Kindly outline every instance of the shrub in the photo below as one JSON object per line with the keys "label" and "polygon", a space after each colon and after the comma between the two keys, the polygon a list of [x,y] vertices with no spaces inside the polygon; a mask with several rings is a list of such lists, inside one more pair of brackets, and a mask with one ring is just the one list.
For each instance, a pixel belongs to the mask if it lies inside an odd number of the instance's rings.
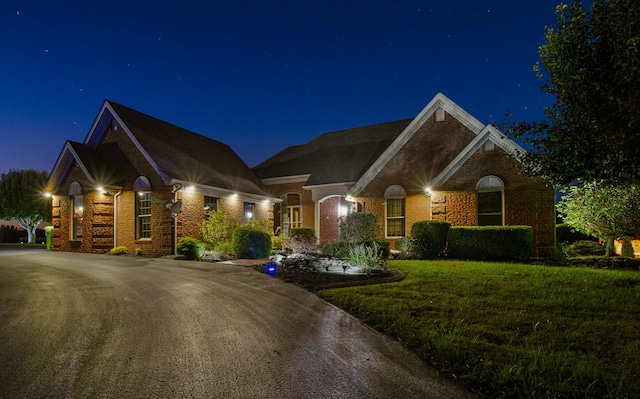
{"label": "shrub", "polygon": [[127,254],[128,252],[128,248],[125,246],[116,246],[110,250],[110,252],[112,255],[116,255]]}
{"label": "shrub", "polygon": [[635,256],[634,249],[630,238],[626,237],[622,239],[621,252],[621,256],[627,258],[634,258]]}
{"label": "shrub", "polygon": [[360,266],[367,270],[381,268],[384,264],[384,262],[379,255],[380,248],[376,242],[373,242],[371,246],[363,244],[352,246],[350,246],[348,254],[345,259],[348,263],[354,266]]}
{"label": "shrub", "polygon": [[243,227],[246,227],[265,232],[271,235],[273,232],[273,225],[272,221],[265,219],[249,219],[244,223]]}
{"label": "shrub", "polygon": [[304,237],[300,236],[295,236],[289,240],[289,245],[292,251],[292,252],[304,254],[305,253],[315,253],[317,250],[317,238],[313,236],[309,238]]}
{"label": "shrub", "polygon": [[559,243],[565,243],[570,244],[579,241],[587,240],[594,241],[598,241],[598,239],[592,236],[583,233],[577,232],[571,227],[563,223],[564,224],[556,224],[556,241]]}
{"label": "shrub", "polygon": [[301,238],[305,238],[309,239],[315,237],[315,230],[312,228],[293,228],[291,229],[290,230],[290,237],[292,238],[296,237]]}
{"label": "shrub", "polygon": [[379,257],[384,260],[388,260],[390,253],[390,247],[391,243],[388,241],[380,239],[370,239],[363,242],[364,246],[371,247],[377,246],[377,252]]}
{"label": "shrub", "polygon": [[135,255],[137,256],[141,256],[143,253],[141,248],[135,248]]}
{"label": "shrub", "polygon": [[285,237],[279,236],[271,236],[272,246],[272,250],[277,251],[282,251],[284,247],[286,241]]}
{"label": "shrub", "polygon": [[232,236],[232,248],[238,258],[258,259],[267,257],[270,253],[271,247],[271,238],[269,234],[262,231],[244,227],[241,227],[234,230]]}
{"label": "shrub", "polygon": [[213,248],[221,244],[231,243],[233,231],[237,226],[236,220],[227,214],[229,213],[222,210],[217,210],[215,211],[209,211],[207,220],[203,224],[202,231],[203,239]]}
{"label": "shrub", "polygon": [[196,260],[202,258],[205,252],[205,244],[197,239],[190,237],[185,237],[180,239],[177,245],[177,254],[182,255],[187,259],[192,260]]}
{"label": "shrub", "polygon": [[355,213],[351,213],[340,218],[340,241],[348,242],[352,244],[357,243],[361,243],[367,240],[380,238],[381,234],[381,219],[379,215],[375,213],[363,212],[357,212]]}
{"label": "shrub", "polygon": [[567,257],[586,256],[605,256],[605,247],[600,243],[596,241],[588,240],[580,240],[567,245],[562,246],[563,251]]}
{"label": "shrub", "polygon": [[421,259],[434,259],[443,255],[446,249],[447,241],[447,236],[451,223],[447,221],[439,220],[425,220],[413,223],[411,230],[411,248],[409,252]]}
{"label": "shrub", "polygon": [[447,253],[450,258],[457,259],[507,261],[520,261],[527,260],[530,256],[532,248],[533,229],[529,226],[453,226],[449,229]]}
{"label": "shrub", "polygon": [[326,246],[322,249],[322,254],[345,259],[348,256],[350,247],[348,243],[342,242],[330,244]]}

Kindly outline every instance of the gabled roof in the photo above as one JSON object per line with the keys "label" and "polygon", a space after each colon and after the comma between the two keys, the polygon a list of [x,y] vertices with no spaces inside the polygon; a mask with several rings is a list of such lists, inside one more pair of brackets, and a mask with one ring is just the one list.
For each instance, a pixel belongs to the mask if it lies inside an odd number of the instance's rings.
{"label": "gabled roof", "polygon": [[311,175],[304,186],[308,187],[350,185],[349,194],[355,196],[364,190],[367,186],[403,148],[426,122],[439,110],[456,119],[475,136],[464,148],[460,145],[456,148],[443,137],[430,137],[425,159],[426,166],[433,177],[430,183],[433,189],[442,184],[460,168],[480,146],[487,141],[491,141],[511,155],[516,156],[526,151],[490,125],[485,125],[440,92],[438,93],[414,119],[380,124],[322,134],[305,145],[287,148],[253,169],[263,181],[271,182],[290,176]]}
{"label": "gabled roof", "polygon": [[312,186],[327,185],[348,182],[354,183],[380,156],[391,144],[409,123],[410,119],[325,133],[312,140],[305,145],[290,147],[275,155],[254,168],[257,175],[263,179],[289,176],[310,175],[305,185]]}
{"label": "gabled roof", "polygon": [[[140,153],[145,158],[167,185],[177,182],[193,184],[207,188],[222,189],[223,191],[236,192],[258,196],[267,196],[260,181],[248,167],[228,145],[152,117],[111,101],[105,101],[81,148],[75,144],[71,147],[78,153],[83,152],[82,159],[100,159],[100,164],[113,168],[117,165],[108,165],[108,161],[114,153],[99,157],[97,151],[110,152],[109,146],[101,143],[103,137],[109,126],[115,127],[119,124]],[[92,154],[91,150],[97,153]]]}

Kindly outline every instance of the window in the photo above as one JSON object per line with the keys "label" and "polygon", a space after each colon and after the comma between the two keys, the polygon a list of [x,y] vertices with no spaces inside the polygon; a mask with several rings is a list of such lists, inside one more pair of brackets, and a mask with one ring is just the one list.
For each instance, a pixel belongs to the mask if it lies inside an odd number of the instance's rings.
{"label": "window", "polygon": [[151,185],[149,180],[143,176],[139,176],[134,183],[135,199],[136,236],[136,239],[151,239],[151,218],[152,214],[151,209]]}
{"label": "window", "polygon": [[69,187],[69,191],[71,208],[70,229],[71,233],[70,235],[72,240],[77,240],[82,238],[83,234],[82,226],[83,216],[83,194],[81,185],[77,182],[73,182]]}
{"label": "window", "polygon": [[137,220],[136,237],[138,239],[147,239],[151,238],[151,192],[138,192],[136,196],[136,216]]}
{"label": "window", "polygon": [[296,193],[291,193],[286,195],[285,200],[283,205],[285,211],[282,216],[283,236],[289,236],[290,229],[302,227],[302,212],[301,195]]}
{"label": "window", "polygon": [[392,185],[385,191],[386,207],[385,205],[386,213],[385,225],[386,231],[386,237],[405,237],[405,202],[406,192],[403,187],[396,185]]}
{"label": "window", "polygon": [[219,200],[215,197],[208,196],[204,196],[204,216],[205,220],[208,220],[209,216],[209,212],[216,211],[217,211],[217,200]]}
{"label": "window", "polygon": [[503,198],[504,184],[502,180],[496,176],[491,175],[483,178],[479,181],[476,187],[477,193],[477,225],[484,226],[495,225],[499,226],[503,225]]}
{"label": "window", "polygon": [[244,202],[244,218],[245,222],[253,218],[254,216],[254,204],[249,202]]}

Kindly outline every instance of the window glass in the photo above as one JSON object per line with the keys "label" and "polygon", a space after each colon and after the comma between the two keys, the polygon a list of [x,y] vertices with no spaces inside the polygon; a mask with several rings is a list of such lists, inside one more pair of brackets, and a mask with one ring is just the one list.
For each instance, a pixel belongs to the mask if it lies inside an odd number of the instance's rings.
{"label": "window glass", "polygon": [[502,209],[502,191],[495,191],[491,192],[479,192],[477,195],[478,223],[479,226],[497,225],[499,226],[503,224]]}
{"label": "window glass", "polygon": [[151,238],[151,192],[136,192],[136,212],[137,226],[136,230],[137,234],[137,239],[147,239]]}
{"label": "window glass", "polygon": [[249,202],[245,202],[244,205],[244,218],[245,222],[253,218],[254,216],[254,204]]}
{"label": "window glass", "polygon": [[208,196],[204,196],[204,214],[205,220],[207,220],[209,216],[209,212],[216,211],[217,211],[217,200],[219,200],[215,197]]}
{"label": "window glass", "polygon": [[72,239],[78,239],[82,238],[83,233],[82,229],[83,211],[83,195],[75,195],[71,196],[72,210],[72,214],[73,214],[71,222],[72,225],[71,228]]}
{"label": "window glass", "polygon": [[386,233],[387,237],[405,237],[405,198],[388,198],[386,201]]}

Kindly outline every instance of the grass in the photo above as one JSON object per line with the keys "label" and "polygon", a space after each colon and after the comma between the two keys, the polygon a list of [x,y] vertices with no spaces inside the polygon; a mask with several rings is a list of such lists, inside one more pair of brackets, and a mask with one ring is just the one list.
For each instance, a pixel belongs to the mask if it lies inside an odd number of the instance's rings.
{"label": "grass", "polygon": [[494,398],[640,398],[640,272],[498,263],[448,261],[393,261],[391,266],[405,272],[406,278],[401,282],[318,291],[319,296],[349,312],[374,328],[400,341],[424,360],[479,395]]}

